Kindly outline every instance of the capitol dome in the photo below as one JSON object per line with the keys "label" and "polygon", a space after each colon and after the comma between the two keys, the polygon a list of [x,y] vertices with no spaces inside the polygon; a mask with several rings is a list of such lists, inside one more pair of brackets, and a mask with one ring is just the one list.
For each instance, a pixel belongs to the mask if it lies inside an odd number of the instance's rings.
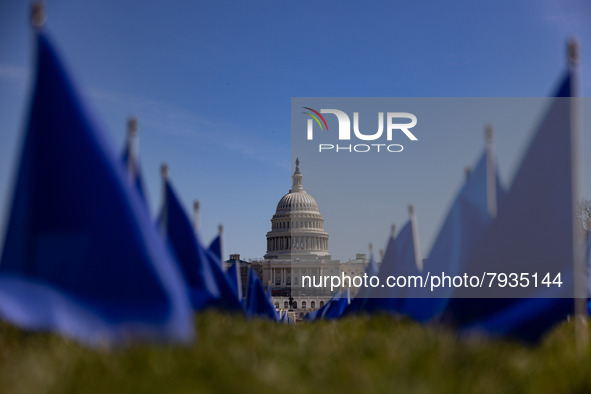
{"label": "capitol dome", "polygon": [[323,230],[324,217],[320,214],[316,200],[302,188],[302,175],[299,168],[299,159],[296,159],[296,168],[292,178],[292,187],[288,194],[283,196],[277,205],[276,211],[271,220],[272,228],[267,234],[267,252],[264,259],[300,257],[315,258],[330,258],[328,251],[328,233]]}
{"label": "capitol dome", "polygon": [[291,191],[283,197],[279,202],[277,206],[276,213],[294,211],[294,210],[303,211],[319,212],[318,205],[313,197],[303,190],[300,191],[292,192]]}

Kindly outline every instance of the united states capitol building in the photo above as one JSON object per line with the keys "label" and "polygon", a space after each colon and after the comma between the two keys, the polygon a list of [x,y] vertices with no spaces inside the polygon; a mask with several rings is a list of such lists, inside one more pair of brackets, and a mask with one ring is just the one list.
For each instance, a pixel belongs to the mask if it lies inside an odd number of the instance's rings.
{"label": "united states capitol building", "polygon": [[[339,276],[343,275],[350,276],[363,275],[369,261],[366,254],[357,254],[354,259],[344,262],[332,259],[329,250],[329,235],[324,229],[324,219],[314,198],[303,189],[303,177],[299,167],[299,160],[296,160],[296,167],[292,179],[292,188],[278,202],[275,213],[271,219],[271,229],[266,235],[267,252],[261,260],[242,261],[238,254],[230,255],[230,259],[225,262],[227,267],[235,261],[240,261],[243,289],[246,288],[248,268],[252,267],[266,287],[271,289],[272,300],[277,310],[292,310],[298,319],[303,318],[307,313],[320,308],[332,297],[329,287],[311,287],[307,280],[304,288],[302,277],[323,277],[327,275]],[[357,289],[351,288],[352,297]],[[346,291],[345,287],[339,290]]]}

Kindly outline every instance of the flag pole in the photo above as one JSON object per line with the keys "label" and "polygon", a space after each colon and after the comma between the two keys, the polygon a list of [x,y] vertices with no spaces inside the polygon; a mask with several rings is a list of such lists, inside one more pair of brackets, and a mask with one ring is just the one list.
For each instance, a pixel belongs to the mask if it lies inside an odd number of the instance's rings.
{"label": "flag pole", "polygon": [[168,176],[168,166],[165,162],[161,166],[162,190],[162,207],[163,207],[161,220],[160,225],[160,230],[162,235],[166,237],[167,231],[166,232],[167,227],[168,216],[167,207],[168,205],[166,199],[166,184]]}
{"label": "flag pole", "polygon": [[127,146],[128,152],[127,151],[128,161],[128,173],[129,177],[132,182],[137,171],[136,164],[136,159],[135,155],[136,149],[136,138],[138,129],[137,120],[136,116],[130,116],[128,119],[127,129],[128,131],[128,142]]}
{"label": "flag pole", "polygon": [[222,238],[224,229],[224,226],[221,224],[219,224],[218,228],[220,244],[220,256],[222,265],[223,265],[223,261],[224,255]]}
{"label": "flag pole", "polygon": [[[370,254],[368,262],[368,268],[371,262],[372,257],[373,259],[373,244],[371,243],[369,243],[369,252]],[[367,271],[367,267],[365,267],[366,273]],[[375,259],[374,262],[375,264]]]}
{"label": "flag pole", "polygon": [[579,191],[580,170],[578,150],[580,134],[578,128],[578,122],[577,99],[578,93],[577,84],[578,80],[579,46],[576,39],[571,38],[568,42],[567,49],[567,55],[570,79],[570,125],[571,147],[571,157],[573,213],[573,266],[575,283],[574,282],[575,318],[575,334],[576,346],[580,352],[585,352],[589,344],[589,338],[587,324],[587,317],[586,272],[580,245],[580,230],[577,222],[574,218],[576,217],[576,206],[577,200],[580,196]]}
{"label": "flag pole", "polygon": [[488,124],[485,128],[486,160],[486,182],[487,206],[490,217],[494,219],[497,214],[497,205],[496,196],[497,192],[496,187],[496,171],[494,149],[494,131],[492,125]]}
{"label": "flag pole", "polygon": [[466,166],[464,169],[464,174],[466,181],[470,177],[472,172],[472,168],[470,166]]}
{"label": "flag pole", "polygon": [[31,10],[31,24],[35,29],[39,29],[43,27],[46,21],[47,17],[45,11],[45,3],[42,1],[36,1],[32,3]]}
{"label": "flag pole", "polygon": [[241,302],[243,298],[242,280],[241,275],[240,260],[236,260],[234,266],[235,264],[235,274],[237,278],[237,285],[238,297]]}
{"label": "flag pole", "polygon": [[193,220],[194,231],[197,232],[199,226],[200,210],[200,202],[197,200],[194,201],[193,209],[194,213]]}
{"label": "flag pole", "polygon": [[415,257],[415,264],[418,270],[422,272],[423,264],[421,256],[419,243],[418,232],[418,226],[414,209],[412,204],[408,206],[408,208],[410,217],[411,225],[413,240],[413,245]]}

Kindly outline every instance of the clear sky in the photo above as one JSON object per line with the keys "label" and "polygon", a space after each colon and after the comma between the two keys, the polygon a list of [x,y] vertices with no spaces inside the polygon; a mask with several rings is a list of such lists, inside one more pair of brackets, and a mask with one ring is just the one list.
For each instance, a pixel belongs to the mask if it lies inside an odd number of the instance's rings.
{"label": "clear sky", "polygon": [[[239,252],[246,258],[262,257],[266,248],[265,236],[277,203],[291,186],[290,97],[330,96],[461,97],[536,97],[549,95],[565,67],[565,40],[572,35],[579,38],[582,55],[580,92],[585,95],[591,91],[591,68],[585,60],[591,49],[591,2],[584,0],[423,1],[290,1],[286,0],[218,2],[184,1],[85,1],[47,0],[47,28],[77,82],[103,120],[118,150],[124,146],[126,116],[133,114],[139,118],[141,163],[149,190],[150,205],[155,214],[160,202],[159,166],[162,161],[169,163],[171,178],[188,211],[194,199],[201,200],[201,227],[204,240],[214,237],[219,222],[225,225],[225,253]],[[4,0],[0,4],[0,233],[2,238],[21,133],[27,109],[33,50],[28,1]],[[437,197],[450,202],[459,184],[458,169],[450,168],[449,188]],[[421,220],[421,228],[432,234],[445,213],[444,209]],[[516,158],[497,153],[503,166],[510,168]],[[472,164],[480,150],[466,151],[465,164]],[[406,202],[399,209],[406,212]]]}

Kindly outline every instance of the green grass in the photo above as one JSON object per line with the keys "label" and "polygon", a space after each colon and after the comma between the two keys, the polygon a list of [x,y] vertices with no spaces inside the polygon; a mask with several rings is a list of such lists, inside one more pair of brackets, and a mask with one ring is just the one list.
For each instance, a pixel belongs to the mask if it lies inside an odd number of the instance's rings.
{"label": "green grass", "polygon": [[42,333],[28,333],[5,324],[0,324],[0,393],[193,393],[224,392],[258,393],[359,392],[529,392],[536,393],[591,392],[591,352],[582,353],[575,350],[572,323],[561,325],[548,334],[539,345],[529,346],[515,342],[478,338],[459,340],[451,332],[385,316],[348,318],[337,321],[299,324],[292,326],[257,320],[251,321],[235,316],[209,312],[197,316],[198,340],[190,347],[140,346],[119,350],[92,350],[59,336]]}

